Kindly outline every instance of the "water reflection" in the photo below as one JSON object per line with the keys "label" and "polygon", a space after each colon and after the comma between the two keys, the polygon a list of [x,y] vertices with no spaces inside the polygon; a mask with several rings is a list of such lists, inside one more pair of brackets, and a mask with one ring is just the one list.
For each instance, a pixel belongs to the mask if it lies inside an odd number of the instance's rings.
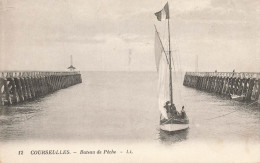
{"label": "water reflection", "polygon": [[159,130],[159,137],[160,141],[164,144],[171,144],[187,140],[188,139],[189,129],[187,129],[185,130],[177,131],[173,132],[169,132],[161,130]]}
{"label": "water reflection", "polygon": [[33,103],[24,104],[20,105],[8,106],[1,106],[0,109],[0,125],[10,125],[12,124],[21,122],[27,120],[31,118],[42,109],[37,105],[37,101]]}

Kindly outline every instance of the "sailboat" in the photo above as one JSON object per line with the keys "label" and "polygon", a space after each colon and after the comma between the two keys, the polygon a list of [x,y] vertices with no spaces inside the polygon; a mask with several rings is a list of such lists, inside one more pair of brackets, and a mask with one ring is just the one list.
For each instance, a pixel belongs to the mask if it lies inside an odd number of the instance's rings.
{"label": "sailboat", "polygon": [[168,45],[169,43],[168,49],[169,47],[168,52],[166,52],[156,27],[155,25],[155,58],[157,71],[159,75],[158,88],[159,86],[159,100],[160,120],[160,129],[165,131],[172,132],[182,130],[189,128],[189,120],[184,110],[184,106],[182,106],[182,110],[181,113],[178,112],[175,106],[173,99],[173,83],[172,66],[173,62],[171,53],[170,32],[170,24],[169,20],[170,18],[168,2],[167,2],[163,9],[158,12],[155,13],[155,17],[156,16],[158,21],[167,20],[168,18]]}

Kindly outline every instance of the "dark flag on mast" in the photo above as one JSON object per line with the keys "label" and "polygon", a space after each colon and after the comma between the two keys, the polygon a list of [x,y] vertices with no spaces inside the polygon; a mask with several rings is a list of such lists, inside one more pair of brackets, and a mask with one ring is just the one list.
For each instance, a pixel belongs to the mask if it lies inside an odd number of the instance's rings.
{"label": "dark flag on mast", "polygon": [[167,2],[164,7],[163,9],[158,12],[155,13],[156,16],[159,22],[160,21],[165,19],[169,19],[169,9],[168,2]]}

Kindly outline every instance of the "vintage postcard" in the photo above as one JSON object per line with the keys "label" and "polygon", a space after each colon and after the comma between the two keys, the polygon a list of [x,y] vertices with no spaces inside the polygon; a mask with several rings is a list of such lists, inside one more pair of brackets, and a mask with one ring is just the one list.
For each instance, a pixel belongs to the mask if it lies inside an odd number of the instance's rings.
{"label": "vintage postcard", "polygon": [[260,162],[260,47],[260,0],[171,0],[167,1],[159,0],[0,0],[0,154],[0,163],[75,162],[162,162]]}

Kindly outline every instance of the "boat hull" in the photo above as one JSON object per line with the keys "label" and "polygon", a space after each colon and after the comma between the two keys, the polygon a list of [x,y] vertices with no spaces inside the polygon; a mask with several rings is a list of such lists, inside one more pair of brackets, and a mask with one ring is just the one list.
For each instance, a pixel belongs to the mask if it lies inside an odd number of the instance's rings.
{"label": "boat hull", "polygon": [[180,116],[176,115],[171,118],[169,119],[162,118],[160,121],[160,129],[166,131],[170,132],[184,130],[188,128],[189,128],[189,121],[188,117],[182,118]]}
{"label": "boat hull", "polygon": [[189,128],[189,124],[161,124],[160,127],[160,129],[166,131],[170,132],[184,130]]}
{"label": "boat hull", "polygon": [[233,95],[231,95],[231,99],[234,100],[239,101],[243,101],[245,98],[245,96]]}

